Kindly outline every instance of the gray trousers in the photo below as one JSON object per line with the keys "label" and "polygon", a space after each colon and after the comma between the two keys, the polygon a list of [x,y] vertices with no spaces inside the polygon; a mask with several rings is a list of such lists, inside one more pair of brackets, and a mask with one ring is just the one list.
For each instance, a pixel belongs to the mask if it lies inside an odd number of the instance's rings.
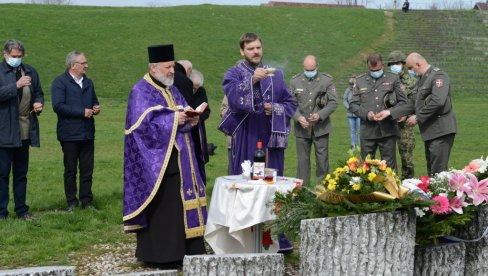
{"label": "gray trousers", "polygon": [[329,138],[329,134],[328,134],[317,137],[307,138],[296,137],[296,147],[298,159],[298,168],[297,177],[304,180],[304,184],[308,184],[310,180],[310,173],[311,169],[310,162],[311,146],[314,145],[315,152],[316,168],[316,176],[318,181],[327,174],[329,170],[328,147]]}
{"label": "gray trousers", "polygon": [[378,139],[361,139],[361,156],[364,160],[368,154],[372,157],[370,158],[375,158],[375,154],[377,149],[379,149],[381,159],[386,161],[387,165],[392,168],[397,173],[396,154],[396,142],[398,137],[394,135],[392,136],[386,137]]}
{"label": "gray trousers", "polygon": [[425,153],[427,164],[427,170],[429,176],[433,176],[437,173],[448,170],[448,163],[451,150],[454,142],[455,134],[449,134],[431,140],[425,141]]}

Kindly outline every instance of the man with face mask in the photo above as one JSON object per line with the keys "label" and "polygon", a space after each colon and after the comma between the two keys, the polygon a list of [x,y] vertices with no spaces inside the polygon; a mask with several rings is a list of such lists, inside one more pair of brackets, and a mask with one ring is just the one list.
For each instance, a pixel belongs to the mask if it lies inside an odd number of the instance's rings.
{"label": "man with face mask", "polygon": [[[401,83],[398,75],[388,72],[384,72],[382,57],[378,54],[374,53],[368,56],[367,61],[369,72],[358,76],[356,80],[356,85],[353,90],[353,95],[350,103],[349,110],[361,118],[361,127],[360,131],[361,141],[361,155],[364,159],[368,154],[374,159],[377,148],[380,151],[381,159],[385,160],[388,166],[396,170],[396,141],[399,135],[399,130],[397,122],[391,116],[377,117],[383,110],[388,110],[392,115],[396,114],[396,110],[407,103],[407,98],[404,91],[404,87]],[[396,99],[393,103],[388,99],[392,97]]]}
{"label": "man with face mask", "polygon": [[318,71],[318,63],[316,57],[312,55],[308,55],[304,59],[303,63],[304,67],[304,72],[296,75],[291,79],[290,86],[294,101],[298,107],[293,117],[295,124],[296,147],[298,155],[298,169],[297,176],[307,184],[310,180],[310,156],[312,143],[314,144],[316,165],[316,176],[318,181],[328,173],[329,169],[328,149],[329,135],[332,127],[331,123],[330,116],[336,109],[338,104],[335,85],[332,76]]}
{"label": "man with face mask", "polygon": [[9,202],[9,181],[11,169],[13,173],[13,189],[15,208],[15,212],[18,218],[30,220],[36,220],[29,212],[29,208],[26,204],[27,175],[29,162],[29,146],[40,147],[40,142],[38,116],[42,112],[44,100],[40,81],[37,71],[29,65],[22,62],[25,54],[25,48],[19,40],[10,39],[4,44],[3,53],[4,60],[0,65],[0,220],[6,219],[8,215],[7,207]]}
{"label": "man with face mask", "polygon": [[[400,137],[398,141],[398,147],[401,159],[402,175],[401,173],[402,179],[414,178],[414,170],[413,153],[415,146],[415,136],[413,130],[413,126],[407,125],[405,121],[408,119],[408,115],[404,117],[401,117],[398,123],[400,130]],[[416,79],[409,75],[407,67],[405,65],[405,61],[406,57],[404,53],[396,50],[391,52],[388,57],[388,65],[391,72],[398,75],[402,84],[403,84],[409,103],[415,101],[413,90],[416,84]]]}
{"label": "man with face mask", "polygon": [[432,176],[440,172],[448,170],[448,162],[457,129],[457,123],[455,115],[452,109],[451,95],[450,90],[451,90],[449,78],[447,74],[438,68],[430,65],[424,57],[417,53],[411,53],[406,60],[406,65],[410,73],[416,75],[418,79],[415,89],[416,91],[416,100],[412,107],[416,113],[408,118],[407,124],[414,125],[418,123],[421,136],[424,142],[428,174]]}

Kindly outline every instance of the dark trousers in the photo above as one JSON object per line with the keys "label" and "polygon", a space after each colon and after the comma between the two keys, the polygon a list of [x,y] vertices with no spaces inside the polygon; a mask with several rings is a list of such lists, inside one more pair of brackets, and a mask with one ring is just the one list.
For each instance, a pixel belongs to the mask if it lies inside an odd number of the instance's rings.
{"label": "dark trousers", "polygon": [[29,208],[26,204],[26,198],[27,176],[29,160],[29,140],[22,140],[22,147],[12,148],[0,148],[0,216],[7,216],[8,212],[7,208],[9,201],[9,180],[10,172],[12,169],[13,177],[13,190],[16,216],[22,216],[28,213]]}
{"label": "dark trousers", "polygon": [[451,150],[454,142],[455,134],[448,134],[429,141],[425,141],[425,152],[427,164],[427,169],[429,176],[433,176],[438,173],[448,170],[448,163]]}
{"label": "dark trousers", "polygon": [[78,167],[80,172],[79,179],[80,184],[79,193],[79,201],[81,201],[82,207],[92,203],[93,199],[92,189],[91,191],[92,183],[92,179],[94,164],[94,140],[86,140],[82,141],[60,141],[64,155],[64,186],[67,202],[70,207],[72,205],[77,206],[78,204],[76,178]]}
{"label": "dark trousers", "polygon": [[376,151],[378,148],[380,152],[380,158],[386,161],[387,165],[392,168],[395,172],[397,171],[396,156],[396,146],[397,136],[391,136],[378,139],[361,139],[361,156],[363,159],[369,154],[374,160]]}

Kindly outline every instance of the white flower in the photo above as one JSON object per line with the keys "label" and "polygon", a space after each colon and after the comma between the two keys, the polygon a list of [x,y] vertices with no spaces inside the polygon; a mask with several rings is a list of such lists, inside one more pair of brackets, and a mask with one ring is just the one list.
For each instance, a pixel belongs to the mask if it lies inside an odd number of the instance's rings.
{"label": "white flower", "polygon": [[362,181],[361,177],[355,176],[357,177],[352,177],[350,181],[349,180],[349,185],[352,186],[356,184],[359,184],[360,185]]}
{"label": "white flower", "polygon": [[479,167],[478,172],[483,173],[485,173],[487,169],[488,165],[488,155],[484,161],[482,156],[481,159],[477,160],[479,164]]}
{"label": "white flower", "polygon": [[422,217],[426,214],[425,213],[421,208],[417,207],[415,207],[414,210],[415,210],[416,216],[421,217]]}

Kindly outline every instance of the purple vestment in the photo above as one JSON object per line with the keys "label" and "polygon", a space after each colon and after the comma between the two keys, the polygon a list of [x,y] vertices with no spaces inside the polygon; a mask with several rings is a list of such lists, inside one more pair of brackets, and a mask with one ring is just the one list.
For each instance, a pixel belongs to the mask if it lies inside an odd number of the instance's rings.
{"label": "purple vestment", "polygon": [[[290,129],[290,119],[296,111],[296,106],[293,102],[291,94],[284,80],[282,71],[276,69],[275,76],[267,77],[253,86],[252,80],[255,69],[248,62],[244,61],[228,70],[224,76],[223,89],[229,103],[229,108],[223,118],[219,129],[228,135],[232,135],[232,174],[242,174],[241,163],[245,160],[252,160],[259,140],[263,141],[263,148],[266,152],[266,167],[278,169],[278,174],[283,176],[284,164],[284,150],[287,146],[287,140]],[[273,103],[273,116],[264,115],[264,103]]]}
{"label": "purple vestment", "polygon": [[190,132],[191,127],[189,123],[179,126],[177,113],[187,106],[185,99],[173,85],[170,90],[159,86],[151,80],[148,74],[134,86],[129,96],[126,121],[124,156],[124,204],[123,211],[124,231],[129,232],[134,232],[147,226],[146,209],[161,185],[166,185],[162,181],[174,146],[178,151],[178,161],[181,183],[181,194],[183,205],[186,237],[186,239],[203,236],[207,215],[206,207],[205,188],[199,173]]}

